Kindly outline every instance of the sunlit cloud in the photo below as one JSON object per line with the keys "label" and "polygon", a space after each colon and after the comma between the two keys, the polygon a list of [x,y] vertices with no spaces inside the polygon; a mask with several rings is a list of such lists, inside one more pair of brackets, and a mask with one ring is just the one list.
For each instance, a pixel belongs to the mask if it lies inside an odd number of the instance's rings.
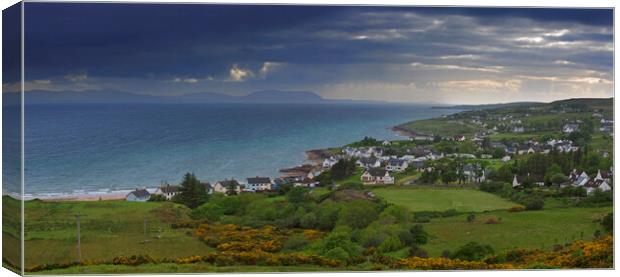
{"label": "sunlit cloud", "polygon": [[259,70],[259,74],[262,78],[266,78],[267,75],[274,70],[284,65],[282,64],[284,63],[272,62],[264,62],[260,69]]}
{"label": "sunlit cloud", "polygon": [[229,80],[235,82],[241,82],[250,77],[254,76],[253,72],[252,71],[248,69],[240,68],[237,64],[233,64],[230,69],[229,72]]}
{"label": "sunlit cloud", "polygon": [[65,79],[70,81],[73,82],[80,82],[84,81],[88,79],[88,74],[86,73],[74,73],[72,74],[68,74],[64,76]]}
{"label": "sunlit cloud", "polygon": [[459,93],[466,92],[517,92],[521,87],[522,81],[517,79],[505,80],[479,79],[477,80],[469,80],[447,81],[442,81],[433,83],[431,84],[437,87],[442,91],[447,92],[455,92]]}

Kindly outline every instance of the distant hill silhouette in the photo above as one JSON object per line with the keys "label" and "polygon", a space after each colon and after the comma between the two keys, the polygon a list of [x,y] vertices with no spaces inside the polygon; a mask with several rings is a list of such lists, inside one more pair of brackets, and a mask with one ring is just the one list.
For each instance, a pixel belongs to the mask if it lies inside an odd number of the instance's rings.
{"label": "distant hill silhouette", "polygon": [[[326,99],[310,91],[291,91],[267,90],[252,92],[246,95],[240,96],[235,96],[219,93],[208,92],[194,93],[175,96],[162,96],[144,95],[121,91],[84,91],[80,92],[68,91],[50,91],[34,90],[25,92],[26,104],[33,104],[56,103],[349,103],[376,103],[380,101],[333,100]],[[7,93],[2,97],[16,98],[20,95],[16,93]]]}

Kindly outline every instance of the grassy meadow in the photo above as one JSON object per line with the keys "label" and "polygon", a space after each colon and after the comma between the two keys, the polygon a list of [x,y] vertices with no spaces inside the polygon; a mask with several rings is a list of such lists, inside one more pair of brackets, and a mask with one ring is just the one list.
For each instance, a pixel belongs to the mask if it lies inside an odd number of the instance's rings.
{"label": "grassy meadow", "polygon": [[77,260],[76,243],[77,239],[76,214],[81,214],[81,247],[83,260],[94,260],[107,259],[123,255],[147,254],[155,258],[177,258],[214,251],[196,238],[186,234],[192,229],[172,229],[171,224],[186,219],[189,211],[186,207],[177,204],[158,202],[151,202],[141,203],[121,201],[46,202],[42,201],[27,201],[25,207],[26,222],[25,229],[26,267],[44,263],[57,263]]}
{"label": "grassy meadow", "polygon": [[[421,187],[387,187],[373,189],[374,193],[388,202],[409,208],[412,212],[427,211],[445,211],[449,209],[454,209],[463,213],[457,216],[434,218],[428,223],[423,223],[425,229],[429,234],[429,241],[424,247],[428,252],[429,256],[440,256],[443,251],[455,249],[464,244],[471,241],[493,245],[495,252],[501,252],[517,248],[534,249],[550,249],[557,244],[564,244],[579,239],[592,239],[596,230],[601,230],[599,220],[608,213],[612,211],[612,207],[582,208],[565,208],[558,203],[539,211],[508,212],[509,208],[518,204],[492,194],[472,189],[437,188]],[[477,217],[471,222],[467,222],[467,217],[471,212]],[[399,251],[393,254],[399,256],[407,255],[406,251]],[[487,224],[488,219],[500,221],[496,224]]]}
{"label": "grassy meadow", "polygon": [[[116,256],[147,255],[159,259],[171,259],[203,254],[216,251],[192,235],[193,228],[173,229],[172,224],[189,220],[189,209],[181,205],[165,202],[87,201],[82,202],[28,201],[26,205],[26,268],[45,263],[63,263],[77,260],[75,214],[81,214],[82,260],[108,260]],[[444,250],[453,250],[470,241],[493,245],[494,250],[498,253],[517,248],[552,249],[554,245],[568,243],[578,239],[593,240],[595,231],[600,229],[599,220],[611,211],[613,207],[581,208],[567,208],[557,203],[539,211],[507,212],[516,204],[489,193],[467,188],[413,187],[392,186],[388,187],[373,187],[372,191],[387,202],[408,208],[411,212],[457,210],[460,214],[453,216],[433,218],[430,222],[422,223],[429,236],[429,241],[423,247],[431,257],[440,256]],[[135,266],[109,265],[74,266],[69,268],[38,272],[42,274],[49,274],[173,272],[242,272],[331,271],[335,269],[311,265],[281,266],[217,266],[205,263],[187,264],[160,263]],[[395,258],[408,257],[408,247],[385,254]],[[328,189],[318,188],[312,192],[318,196],[329,193]],[[268,202],[284,200],[283,196],[263,198]],[[7,228],[3,234],[4,238],[11,238],[11,228]],[[470,222],[466,219],[469,214],[475,214],[475,219]],[[497,224],[488,224],[489,219],[495,220]],[[340,270],[355,270],[355,268],[341,268]]]}
{"label": "grassy meadow", "polygon": [[409,208],[412,212],[421,211],[442,211],[454,209],[460,212],[476,212],[489,211],[509,208],[516,205],[516,204],[492,194],[472,189],[437,188],[415,187],[388,187],[386,188],[377,188],[373,190],[376,195],[383,198],[391,203]]}
{"label": "grassy meadow", "polygon": [[[608,213],[612,211],[612,207],[604,207],[600,208],[566,208],[548,209],[537,211],[528,211],[513,213],[506,211],[498,211],[476,214],[476,219],[472,222],[467,222],[466,215],[434,219],[429,223],[423,224],[430,236],[429,242],[424,246],[430,256],[439,256],[443,250],[455,249],[467,242],[473,241],[492,245],[497,253],[516,248],[531,249],[550,249],[557,244],[564,244],[580,239],[592,240],[596,230],[600,230],[599,220]],[[486,224],[489,218],[500,220],[498,224]]]}

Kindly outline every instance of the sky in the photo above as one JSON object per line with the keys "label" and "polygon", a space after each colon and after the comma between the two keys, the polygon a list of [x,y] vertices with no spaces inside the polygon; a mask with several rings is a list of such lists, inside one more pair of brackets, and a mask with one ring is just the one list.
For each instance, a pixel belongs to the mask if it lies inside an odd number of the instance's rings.
{"label": "sky", "polygon": [[[210,92],[241,95],[260,90],[312,91],[325,98],[457,104],[470,104],[524,101],[544,101],[580,97],[613,97],[613,13],[610,9],[441,8],[420,7],[284,6],[121,4],[75,4],[25,3],[25,42],[26,90],[71,91],[124,91],[141,94],[164,95]],[[17,83],[4,83],[3,88],[8,91],[17,88]]]}

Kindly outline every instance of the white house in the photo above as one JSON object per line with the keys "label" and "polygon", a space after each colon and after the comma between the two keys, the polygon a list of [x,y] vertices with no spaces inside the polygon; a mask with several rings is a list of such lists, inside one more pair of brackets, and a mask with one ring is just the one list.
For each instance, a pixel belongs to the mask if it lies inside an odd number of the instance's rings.
{"label": "white house", "polygon": [[149,200],[150,198],[150,193],[145,189],[137,189],[131,192],[126,195],[126,201],[139,202],[145,202]]}
{"label": "white house", "polygon": [[389,171],[382,169],[374,168],[372,168],[367,170],[362,174],[360,178],[363,184],[367,185],[370,184],[394,184],[394,177],[390,176]]}
{"label": "white house", "polygon": [[565,124],[563,127],[563,132],[566,133],[572,133],[578,130],[579,126],[578,124]]}
{"label": "white house", "polygon": [[431,141],[434,139],[432,134],[414,133],[411,134],[411,138],[412,140],[421,141]]}
{"label": "white house", "polygon": [[503,162],[507,162],[511,160],[511,157],[507,155],[505,156],[501,159]]}
{"label": "white house", "polygon": [[320,183],[310,178],[304,178],[301,180],[295,181],[293,184],[294,187],[302,187],[313,188],[317,186]]}
{"label": "white house", "polygon": [[179,193],[180,186],[167,184],[157,188],[155,192],[152,194],[157,195],[163,195],[167,200],[171,200],[173,196],[174,196]]}
{"label": "white house", "polygon": [[569,176],[569,181],[575,186],[584,186],[590,179],[586,172],[584,171],[583,171],[580,173],[577,172],[576,169],[572,171]]}
{"label": "white house", "polygon": [[268,177],[261,177],[255,176],[257,177],[253,177],[247,178],[247,184],[245,185],[245,189],[251,191],[262,191],[271,190],[272,182],[272,180]]}
{"label": "white house", "polygon": [[588,195],[592,193],[596,190],[605,191],[611,190],[611,187],[608,182],[602,179],[593,179],[589,181],[584,185],[584,186]]}
{"label": "white house", "polygon": [[229,188],[234,188],[235,192],[240,194],[242,189],[241,186],[236,180],[232,179],[231,180],[227,180],[219,181],[213,186],[213,191],[215,192],[222,193],[226,194],[228,192]]}
{"label": "white house", "polygon": [[408,165],[407,161],[400,159],[389,159],[386,168],[387,171],[394,172],[401,172],[407,169]]}
{"label": "white house", "polygon": [[335,157],[331,157],[326,159],[323,161],[323,168],[330,168],[338,162],[338,159],[334,158]]}
{"label": "white house", "polygon": [[520,179],[519,181],[517,177],[515,174],[513,179],[512,186],[514,188],[521,186],[521,184]]}
{"label": "white house", "polygon": [[602,173],[600,169],[599,169],[596,176],[595,176],[594,180],[604,180],[609,183],[611,182],[611,175],[612,175],[611,171],[603,171]]}

